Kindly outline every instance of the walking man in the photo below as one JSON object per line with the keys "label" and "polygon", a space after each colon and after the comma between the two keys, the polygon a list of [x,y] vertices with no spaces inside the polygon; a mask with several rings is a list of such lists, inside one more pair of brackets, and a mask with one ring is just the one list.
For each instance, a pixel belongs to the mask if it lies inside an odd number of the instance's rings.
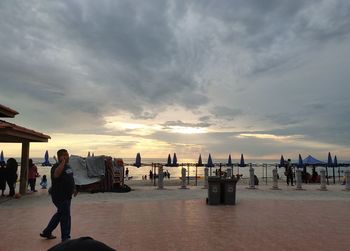
{"label": "walking man", "polygon": [[60,223],[61,232],[61,236],[62,242],[70,239],[71,225],[71,217],[70,210],[72,195],[76,196],[77,193],[75,189],[75,185],[73,176],[73,172],[70,166],[68,165],[69,161],[69,156],[68,151],[64,149],[60,149],[57,153],[58,159],[58,163],[54,164],[51,170],[51,177],[52,185],[50,195],[51,193],[52,200],[57,209],[57,211],[52,217],[50,221],[47,226],[39,236],[49,239],[53,239],[57,237],[51,234]]}

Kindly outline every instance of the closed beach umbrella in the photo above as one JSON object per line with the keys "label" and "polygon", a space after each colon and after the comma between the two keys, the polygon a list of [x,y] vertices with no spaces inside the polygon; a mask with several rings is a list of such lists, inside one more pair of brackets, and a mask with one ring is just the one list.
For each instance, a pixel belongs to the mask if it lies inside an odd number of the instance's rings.
{"label": "closed beach umbrella", "polygon": [[135,162],[134,166],[135,166],[139,168],[141,165],[141,157],[140,153],[137,153]]}
{"label": "closed beach umbrella", "polygon": [[87,157],[91,157],[90,151],[88,151],[88,153]]}
{"label": "closed beach umbrella", "polygon": [[167,166],[171,166],[171,158],[170,154],[168,154],[167,165]]}
{"label": "closed beach umbrella", "polygon": [[306,175],[306,165],[304,165],[303,160],[301,156],[301,154],[299,154],[298,166],[298,170],[299,168],[303,168],[303,174]]}
{"label": "closed beach umbrella", "polygon": [[329,151],[328,155],[328,159],[327,164],[328,166],[332,166],[333,165],[332,156],[331,158],[331,154]]}
{"label": "closed beach umbrella", "polygon": [[209,154],[208,159],[206,166],[207,167],[211,168],[210,169],[210,177],[212,173],[212,167],[214,167],[213,160],[212,162],[211,154]]}
{"label": "closed beach umbrella", "polygon": [[176,166],[178,165],[177,160],[176,152],[175,154],[174,152],[173,159],[173,165]]}
{"label": "closed beach umbrella", "polygon": [[212,162],[211,154],[209,154],[207,164],[206,166],[209,167],[214,167],[213,160]]}
{"label": "closed beach umbrella", "polygon": [[241,157],[239,166],[241,167],[245,167],[245,163],[243,154],[241,154]]}
{"label": "closed beach umbrella", "polygon": [[45,156],[45,161],[46,163],[49,162],[49,157],[48,150],[46,150],[45,154],[44,158]]}
{"label": "closed beach umbrella", "polygon": [[280,162],[279,168],[280,167],[284,167],[285,165],[285,161],[283,155],[281,155]]}
{"label": "closed beach umbrella", "polygon": [[327,166],[334,168],[333,169],[333,182],[335,185],[335,167],[334,167],[332,158],[330,152],[328,153],[328,157]]}
{"label": "closed beach umbrella", "polygon": [[333,163],[334,167],[337,167],[338,167],[338,172],[338,178],[340,182],[340,166],[339,168],[338,166],[337,160],[337,156],[335,154],[334,158],[334,162]]}
{"label": "closed beach umbrella", "polygon": [[231,154],[229,154],[227,166],[232,166],[232,163]]}
{"label": "closed beach umbrella", "polygon": [[5,162],[3,151],[1,151],[0,157],[0,161],[3,162]]}
{"label": "closed beach umbrella", "polygon": [[51,164],[49,160],[49,156],[48,151],[47,149],[44,155],[44,163],[43,161],[42,166],[51,166]]}
{"label": "closed beach umbrella", "polygon": [[302,168],[303,166],[303,160],[300,154],[299,155],[298,168]]}
{"label": "closed beach umbrella", "polygon": [[198,161],[197,166],[203,166],[201,154],[200,153]]}

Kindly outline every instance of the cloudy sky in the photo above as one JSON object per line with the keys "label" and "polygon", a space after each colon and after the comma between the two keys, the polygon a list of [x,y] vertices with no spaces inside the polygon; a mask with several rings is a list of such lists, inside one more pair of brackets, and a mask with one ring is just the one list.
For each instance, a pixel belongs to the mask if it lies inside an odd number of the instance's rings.
{"label": "cloudy sky", "polygon": [[[201,1],[161,0],[109,1],[105,0],[27,1],[4,0],[0,2],[0,103],[20,112],[17,117],[8,121],[51,135],[49,143],[31,143],[31,156],[42,156],[47,148],[53,155],[58,148],[65,147],[72,153],[84,156],[88,151],[120,157],[134,157],[138,151],[144,157],[167,157],[168,153],[176,152],[179,160],[212,154],[214,158],[226,158],[229,153],[237,160],[241,152],[248,158],[279,159],[280,155],[296,159],[299,152],[305,157],[310,154],[325,160],[329,150],[340,159],[350,159],[350,82],[350,1],[346,0],[269,0]],[[20,155],[20,145],[1,144],[0,148],[9,154]]]}

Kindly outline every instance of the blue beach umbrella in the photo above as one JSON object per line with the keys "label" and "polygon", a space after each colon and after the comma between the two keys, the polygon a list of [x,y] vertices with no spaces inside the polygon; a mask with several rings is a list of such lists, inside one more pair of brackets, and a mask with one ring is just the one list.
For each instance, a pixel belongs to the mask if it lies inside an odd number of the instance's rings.
{"label": "blue beach umbrella", "polygon": [[171,157],[169,153],[168,156],[166,167],[167,166],[171,166]]}
{"label": "blue beach umbrella", "polygon": [[208,159],[206,166],[209,167],[214,167],[213,160],[212,162],[211,154],[209,154]]}
{"label": "blue beach umbrella", "polygon": [[135,166],[139,168],[141,165],[141,157],[140,153],[137,153],[136,158],[134,165]]}
{"label": "blue beach umbrella", "polygon": [[333,166],[333,162],[330,151],[328,154],[328,158],[327,165],[329,166]]}
{"label": "blue beach umbrella", "polygon": [[245,163],[243,154],[241,154],[241,157],[239,166],[241,167],[245,167],[246,166]]}
{"label": "blue beach umbrella", "polygon": [[299,154],[298,167],[298,168],[302,168],[304,166],[302,156],[301,158],[301,154]]}
{"label": "blue beach umbrella", "polygon": [[201,154],[200,153],[199,158],[197,164],[197,166],[203,166]]}
{"label": "blue beach umbrella", "polygon": [[210,169],[210,176],[212,172],[211,171],[213,166],[214,168],[213,160],[212,162],[211,154],[209,154],[208,159],[206,166],[207,167],[211,168]]}
{"label": "blue beach umbrella", "polygon": [[335,167],[334,167],[332,158],[330,152],[328,153],[328,157],[327,166],[334,168],[333,169],[333,182],[335,185]]}
{"label": "blue beach umbrella", "polygon": [[51,164],[49,160],[49,156],[48,151],[47,149],[44,156],[44,163],[43,161],[42,166],[51,166]]}
{"label": "blue beach umbrella", "polygon": [[231,154],[229,154],[227,165],[228,166],[232,166],[232,163]]}
{"label": "blue beach umbrella", "polygon": [[335,154],[334,158],[334,162],[333,163],[334,167],[338,167],[338,178],[340,182],[340,168],[338,166],[337,157]]}
{"label": "blue beach umbrella", "polygon": [[179,164],[177,162],[177,158],[176,153],[174,153],[173,158],[173,166],[177,166]]}
{"label": "blue beach umbrella", "polygon": [[285,161],[283,155],[281,155],[280,162],[279,168],[280,166],[280,168],[285,166]]}
{"label": "blue beach umbrella", "polygon": [[299,168],[303,168],[303,173],[306,174],[306,165],[304,165],[303,160],[301,156],[301,154],[299,154],[298,167],[297,165],[298,170]]}
{"label": "blue beach umbrella", "polygon": [[3,162],[5,162],[3,151],[1,151],[0,157],[0,161]]}

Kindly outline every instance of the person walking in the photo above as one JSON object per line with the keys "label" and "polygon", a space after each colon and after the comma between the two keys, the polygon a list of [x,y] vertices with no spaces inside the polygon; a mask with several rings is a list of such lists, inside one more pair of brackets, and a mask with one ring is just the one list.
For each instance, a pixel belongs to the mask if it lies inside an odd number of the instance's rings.
{"label": "person walking", "polygon": [[6,166],[6,180],[10,191],[8,197],[13,197],[15,194],[15,185],[18,177],[17,173],[18,165],[17,161],[13,158],[9,158],[7,161]]}
{"label": "person walking", "polygon": [[35,190],[36,182],[36,177],[39,177],[39,172],[38,174],[37,166],[34,164],[32,159],[29,159],[28,178],[28,182],[30,186],[30,191],[33,192],[37,192],[36,188]]}
{"label": "person walking", "polygon": [[0,189],[2,192],[1,191],[1,196],[5,196],[4,191],[5,193],[6,187],[6,163],[3,161],[1,161],[0,164]]}
{"label": "person walking", "polygon": [[67,149],[61,149],[57,151],[58,163],[54,164],[51,170],[51,178],[52,184],[50,193],[52,198],[53,204],[57,207],[57,212],[53,215],[46,228],[40,234],[41,237],[49,239],[53,239],[56,238],[52,233],[56,227],[60,224],[61,232],[61,238],[62,242],[70,239],[71,225],[71,215],[70,211],[72,195],[77,196],[77,190],[75,189],[75,185],[72,168],[69,165],[69,155]]}

